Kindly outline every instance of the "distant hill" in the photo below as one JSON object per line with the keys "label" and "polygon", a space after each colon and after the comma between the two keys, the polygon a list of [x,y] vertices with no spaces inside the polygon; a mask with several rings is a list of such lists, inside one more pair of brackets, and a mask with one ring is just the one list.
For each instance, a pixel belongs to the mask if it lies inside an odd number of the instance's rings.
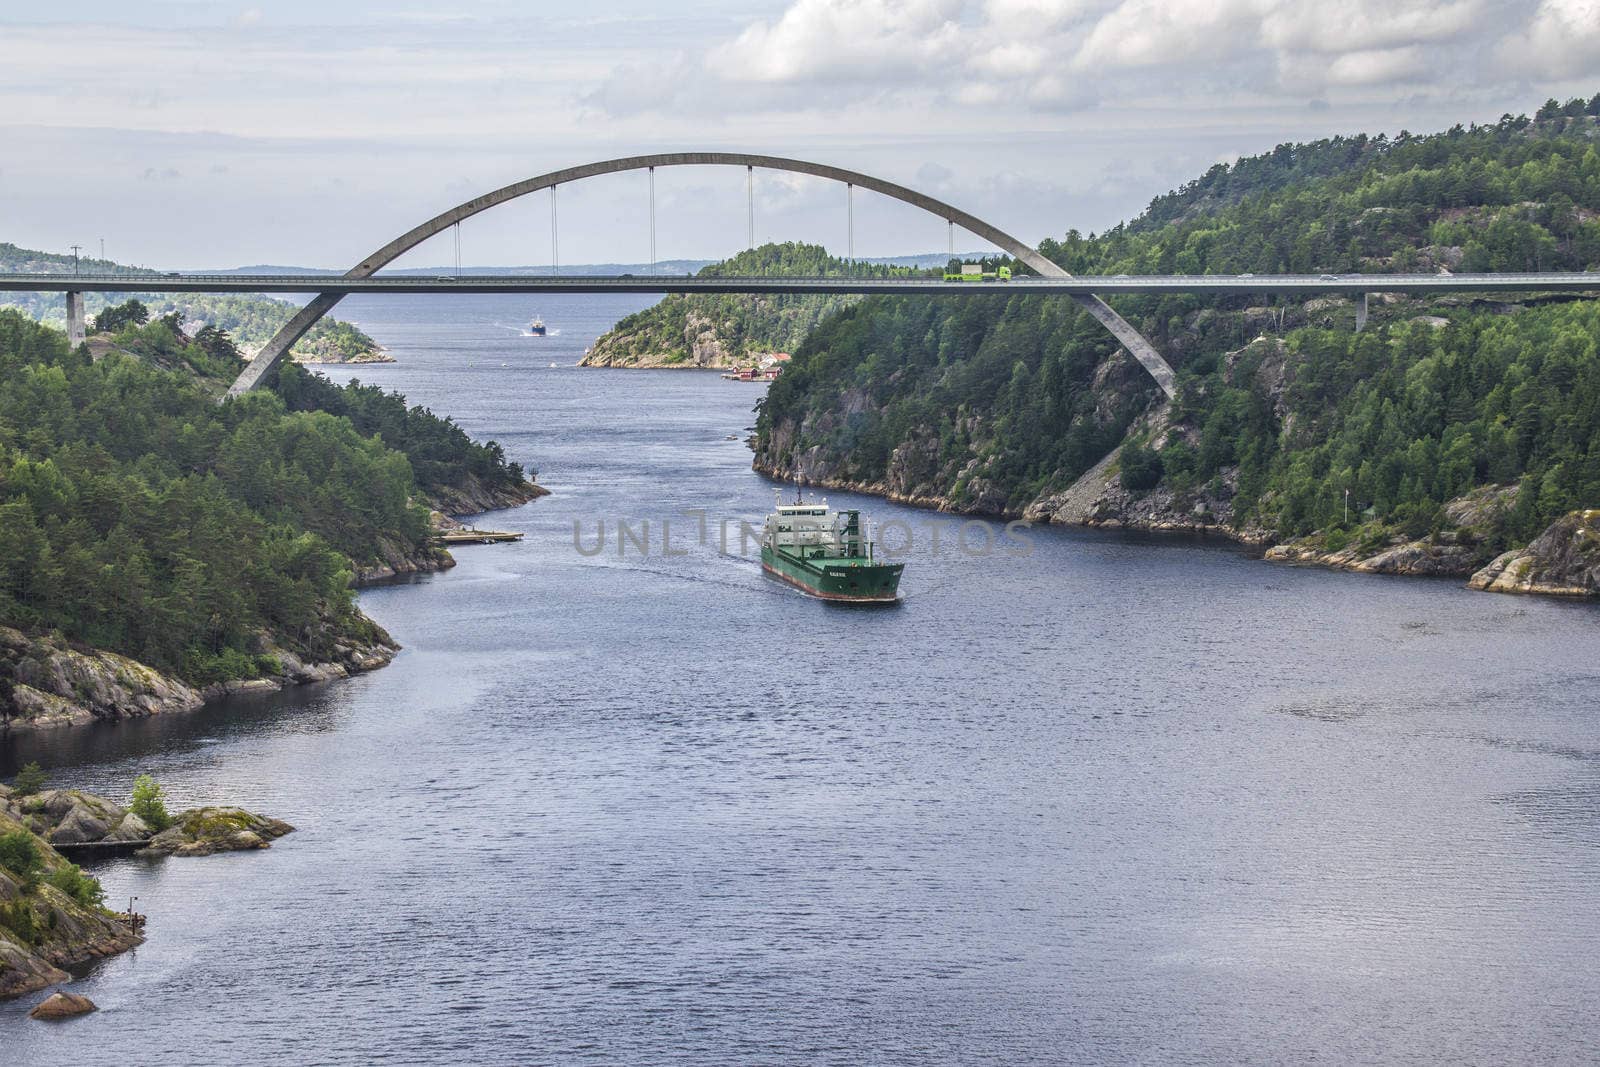
{"label": "distant hill", "polygon": [[[861,299],[852,295],[724,294],[676,294],[621,321],[597,340],[582,362],[586,366],[649,368],[729,368],[750,365],[769,353],[791,351],[828,315]],[[883,277],[914,272],[917,267],[864,261],[851,263],[828,254],[822,246],[789,242],[765,245],[700,269],[699,276],[796,276],[813,277],[846,276]],[[929,257],[904,257],[915,262]],[[942,268],[946,259],[938,258],[937,265]]]}
{"label": "distant hill", "polygon": [[[95,259],[82,259],[76,268],[84,273],[126,275],[131,288],[123,293],[85,293],[85,312],[91,319],[106,307],[134,297],[144,302],[157,317],[180,310],[189,323],[215,326],[228,332],[246,355],[253,355],[295,312],[297,304],[271,297],[212,294],[159,294],[138,291],[138,278],[156,276],[162,272]],[[390,359],[373,339],[351,324],[330,316],[324,318],[296,344],[291,354],[296,361],[316,363],[381,362]],[[74,268],[73,257],[20,248],[9,243],[0,243],[0,271],[27,273],[70,273]],[[36,320],[65,328],[65,302],[59,293],[0,293],[0,307],[14,306]]]}

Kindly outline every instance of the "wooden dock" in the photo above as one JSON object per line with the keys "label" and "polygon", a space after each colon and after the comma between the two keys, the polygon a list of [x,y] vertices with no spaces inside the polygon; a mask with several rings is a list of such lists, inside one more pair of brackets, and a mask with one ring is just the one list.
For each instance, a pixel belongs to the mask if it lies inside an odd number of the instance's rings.
{"label": "wooden dock", "polygon": [[440,540],[444,545],[483,544],[519,541],[525,535],[521,532],[482,530],[471,527],[446,530],[438,535]]}

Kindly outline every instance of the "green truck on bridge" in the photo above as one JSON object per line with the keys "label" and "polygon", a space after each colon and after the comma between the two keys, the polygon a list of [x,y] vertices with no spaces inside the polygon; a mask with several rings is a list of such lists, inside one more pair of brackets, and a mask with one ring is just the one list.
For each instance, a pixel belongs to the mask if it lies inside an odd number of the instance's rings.
{"label": "green truck on bridge", "polygon": [[962,263],[958,271],[947,268],[943,276],[946,282],[978,282],[1009,281],[1012,275],[1009,266],[1000,266],[994,271],[984,271],[982,263]]}

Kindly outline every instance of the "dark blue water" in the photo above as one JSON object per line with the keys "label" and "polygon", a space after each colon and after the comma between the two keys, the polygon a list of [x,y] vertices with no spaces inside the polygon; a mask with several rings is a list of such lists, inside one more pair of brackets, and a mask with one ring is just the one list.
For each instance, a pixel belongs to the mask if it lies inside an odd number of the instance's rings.
{"label": "dark blue water", "polygon": [[[301,828],[266,852],[198,860],[116,861],[100,871],[115,900],[134,895],[151,920],[148,945],[97,967],[79,985],[103,1010],[63,1027],[25,1021],[26,1000],[0,1007],[0,1061],[32,1064],[219,1063],[1586,1063],[1600,1055],[1600,720],[1600,615],[1590,606],[1465,592],[1455,584],[1278,568],[1216,544],[1035,531],[1031,556],[928,551],[928,513],[852,499],[919,532],[898,609],[836,609],[778,586],[736,548],[695,542],[682,508],[757,521],[772,498],[741,443],[757,388],[690,372],[597,371],[570,367],[591,338],[636,301],[551,297],[347,302],[350,313],[402,361],[354,373],[401,389],[538,467],[556,495],[484,522],[528,533],[520,544],[461,549],[453,572],[362,593],[362,604],[407,646],[391,668],[347,682],[183,716],[11,741],[6,762],[39,757],[63,780],[122,795],[137,772],[156,773],[179,802],[240,802]],[[575,552],[571,531],[622,517],[672,521],[676,556]],[[560,333],[537,341],[516,330],[536,310]]]}

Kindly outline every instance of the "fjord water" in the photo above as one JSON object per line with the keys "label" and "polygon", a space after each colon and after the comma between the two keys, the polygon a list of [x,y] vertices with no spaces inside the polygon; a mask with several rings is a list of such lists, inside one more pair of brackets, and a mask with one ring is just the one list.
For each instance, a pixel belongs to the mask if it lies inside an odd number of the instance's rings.
{"label": "fjord water", "polygon": [[[742,443],[758,388],[693,373],[574,369],[584,344],[639,301],[568,297],[346,301],[343,310],[396,353],[398,365],[334,371],[395,387],[539,467],[554,496],[482,522],[528,534],[520,544],[461,549],[453,572],[362,592],[362,604],[406,646],[392,667],[354,680],[179,716],[9,741],[0,773],[38,757],[59,780],[120,795],[141,770],[161,778],[177,803],[240,802],[300,827],[268,852],[101,866],[111,897],[150,915],[148,945],[95,967],[79,985],[102,1010],[62,1027],[25,1022],[29,998],[0,1007],[6,1063],[1162,1063],[1591,1062],[1600,1050],[1600,707],[1600,613],[1588,605],[1470,593],[1455,584],[1272,567],[1224,544],[1035,530],[1029,557],[928,549],[930,513],[830,493],[918,532],[898,609],[838,609],[777,585],[736,549],[696,543],[685,508],[757,522],[773,498]],[[616,518],[651,519],[652,553],[616,552]],[[599,518],[613,531],[602,555],[574,551],[574,519],[588,548]],[[528,339],[517,329],[537,309],[553,335]],[[660,554],[660,520],[672,520],[675,557]]]}

